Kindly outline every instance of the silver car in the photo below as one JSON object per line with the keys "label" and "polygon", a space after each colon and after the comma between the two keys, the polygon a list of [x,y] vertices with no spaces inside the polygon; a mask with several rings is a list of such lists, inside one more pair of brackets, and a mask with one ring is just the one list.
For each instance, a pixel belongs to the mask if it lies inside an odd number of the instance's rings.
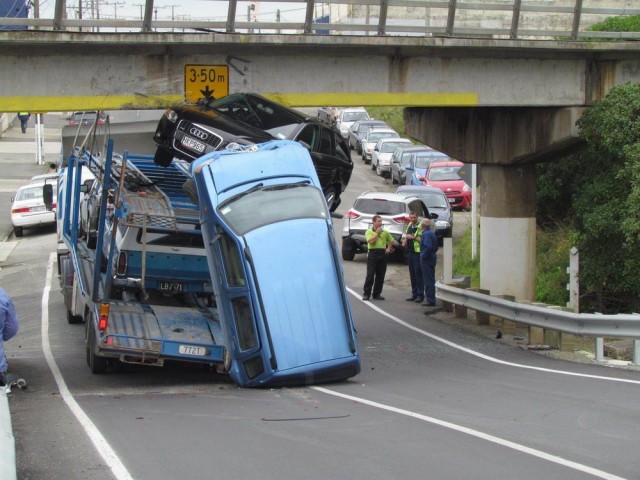
{"label": "silver car", "polygon": [[396,148],[403,146],[407,147],[413,145],[412,141],[407,138],[384,138],[379,140],[374,148],[372,155],[371,168],[376,171],[377,175],[386,177],[390,176],[391,157]]}
{"label": "silver car", "polygon": [[348,139],[349,147],[357,152],[358,154],[362,154],[362,147],[361,143],[362,139],[371,128],[385,128],[392,129],[389,125],[382,121],[378,120],[368,120],[366,121],[359,121],[354,123],[350,128],[348,134]]}
{"label": "silver car", "polygon": [[375,128],[368,131],[361,141],[362,147],[362,159],[367,164],[371,164],[373,150],[376,144],[380,139],[393,137],[398,139],[400,136],[395,130],[387,128],[385,129],[379,129]]}
{"label": "silver car", "polygon": [[[352,208],[346,213],[343,219],[342,246],[341,252],[343,260],[352,261],[357,253],[367,253],[367,245],[365,237],[366,230],[371,227],[373,215],[381,215],[383,229],[388,230],[399,245],[405,229],[410,220],[410,213],[414,212],[421,218],[437,218],[437,215],[432,216],[424,203],[418,197],[409,195],[385,192],[366,192],[357,197]],[[402,248],[397,248],[396,252],[404,259],[404,253]]]}
{"label": "silver car", "polygon": [[425,145],[412,145],[408,146],[400,146],[394,151],[391,158],[390,173],[392,184],[397,184],[404,185],[406,182],[406,173],[405,168],[409,165],[411,156],[414,152],[427,151],[432,151],[433,149]]}

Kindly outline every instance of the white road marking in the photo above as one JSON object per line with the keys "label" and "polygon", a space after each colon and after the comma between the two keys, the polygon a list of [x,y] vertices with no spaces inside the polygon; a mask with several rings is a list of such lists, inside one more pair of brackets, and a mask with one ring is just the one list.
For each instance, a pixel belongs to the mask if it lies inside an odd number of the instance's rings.
{"label": "white road marking", "polygon": [[133,478],[124,466],[114,451],[97,428],[78,404],[70,392],[55,360],[52,353],[49,341],[48,333],[49,327],[48,304],[54,263],[56,260],[56,253],[52,251],[48,264],[46,278],[46,282],[41,303],[42,317],[42,346],[47,363],[57,384],[62,398],[87,434],[98,452],[104,460],[117,480],[133,480]]}
{"label": "white road marking", "polygon": [[[487,361],[518,368],[534,370],[549,373],[601,380],[640,385],[640,380],[623,379],[596,375],[578,373],[520,364],[506,361],[480,353],[430,333],[412,325],[388,313],[371,302],[367,301],[363,301],[363,303],[382,315],[403,326],[420,334],[459,350]],[[353,295],[359,300],[361,296],[351,289],[347,287],[347,291]]]}
{"label": "white road marking", "polygon": [[440,426],[509,448],[551,462],[604,479],[611,480],[625,480],[624,478],[581,464],[535,449],[488,434],[452,423],[417,413],[342,393],[322,387],[314,386],[313,389],[326,394],[331,395],[367,405],[376,408],[403,415],[436,425]]}

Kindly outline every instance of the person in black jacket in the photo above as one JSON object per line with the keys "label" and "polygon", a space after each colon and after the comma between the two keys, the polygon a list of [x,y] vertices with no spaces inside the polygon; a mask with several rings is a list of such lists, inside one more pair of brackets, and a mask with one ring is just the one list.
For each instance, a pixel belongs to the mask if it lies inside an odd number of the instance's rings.
{"label": "person in black jacket", "polygon": [[436,306],[435,289],[435,268],[437,260],[438,242],[435,232],[430,228],[431,224],[430,219],[426,218],[421,221],[422,235],[420,249],[420,266],[422,271],[425,295],[425,299],[422,305],[427,306]]}

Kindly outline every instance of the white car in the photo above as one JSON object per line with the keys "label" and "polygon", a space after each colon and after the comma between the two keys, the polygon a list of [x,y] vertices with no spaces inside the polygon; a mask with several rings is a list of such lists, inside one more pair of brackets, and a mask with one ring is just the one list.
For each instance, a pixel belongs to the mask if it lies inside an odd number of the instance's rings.
{"label": "white car", "polygon": [[357,121],[365,120],[369,120],[370,117],[366,110],[362,107],[357,107],[353,108],[345,108],[341,110],[337,117],[336,123],[336,127],[340,130],[341,135],[346,139],[348,138],[348,132],[350,127]]}
{"label": "white car", "polygon": [[376,144],[372,152],[372,168],[379,176],[389,176],[391,165],[391,158],[397,147],[407,147],[413,145],[412,141],[407,138],[396,138],[390,137],[380,139]]}
{"label": "white car", "polygon": [[367,164],[371,163],[373,150],[378,141],[383,138],[400,138],[400,136],[394,129],[381,129],[375,128],[370,130],[369,130],[362,140],[362,159]]}
{"label": "white car", "polygon": [[32,183],[19,188],[12,200],[11,215],[11,221],[14,228],[15,237],[22,237],[24,228],[31,228],[48,225],[52,225],[56,223],[56,196],[57,186],[56,182],[47,182],[53,186],[53,202],[51,210],[47,210],[43,196],[43,192],[44,182]]}
{"label": "white car", "polygon": [[38,175],[31,177],[30,182],[31,183],[42,183],[47,181],[47,180],[51,181],[48,183],[51,183],[52,179],[56,184],[59,175],[56,171],[55,173],[49,173]]}

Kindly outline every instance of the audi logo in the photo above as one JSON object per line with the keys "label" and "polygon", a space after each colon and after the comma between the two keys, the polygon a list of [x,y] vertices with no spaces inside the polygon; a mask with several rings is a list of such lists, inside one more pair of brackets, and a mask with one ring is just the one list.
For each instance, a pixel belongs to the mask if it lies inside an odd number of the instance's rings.
{"label": "audi logo", "polygon": [[195,127],[193,127],[189,129],[189,133],[195,137],[204,140],[208,137],[207,133]]}

